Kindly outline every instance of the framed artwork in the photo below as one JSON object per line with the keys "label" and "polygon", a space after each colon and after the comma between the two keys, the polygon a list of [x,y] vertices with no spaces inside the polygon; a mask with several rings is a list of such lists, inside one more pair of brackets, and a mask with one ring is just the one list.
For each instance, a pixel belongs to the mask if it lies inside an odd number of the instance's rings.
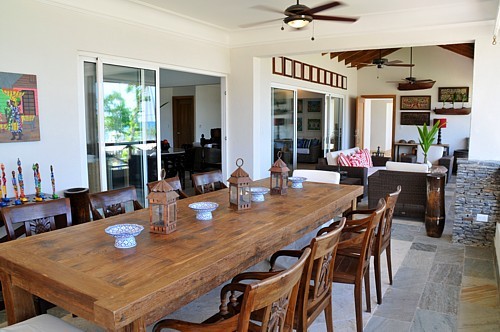
{"label": "framed artwork", "polygon": [[316,99],[314,100],[309,100],[308,103],[307,108],[308,112],[321,112],[321,99]]}
{"label": "framed artwork", "polygon": [[320,131],[321,129],[321,119],[308,119],[308,130],[313,131]]}
{"label": "framed artwork", "polygon": [[299,117],[297,119],[297,131],[303,131],[302,123],[302,119],[303,118]]}
{"label": "framed artwork", "polygon": [[469,92],[469,88],[467,87],[439,87],[438,90],[438,101],[441,102],[468,102]]}
{"label": "framed artwork", "polygon": [[24,142],[29,141],[40,141],[37,81],[35,75],[14,73],[0,72],[0,143]]}
{"label": "framed artwork", "polygon": [[401,112],[400,123],[402,125],[421,125],[425,124],[430,125],[430,112]]}
{"label": "framed artwork", "polygon": [[303,113],[303,101],[302,99],[298,99],[297,102],[297,113]]}
{"label": "framed artwork", "polygon": [[401,100],[400,107],[401,110],[430,110],[431,108],[431,96],[401,96]]}

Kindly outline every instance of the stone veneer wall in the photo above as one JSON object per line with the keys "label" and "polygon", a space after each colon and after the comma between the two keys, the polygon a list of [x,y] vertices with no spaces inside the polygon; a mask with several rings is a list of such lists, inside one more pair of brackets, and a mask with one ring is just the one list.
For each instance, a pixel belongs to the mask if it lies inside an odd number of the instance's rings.
{"label": "stone veneer wall", "polygon": [[[467,245],[486,246],[493,246],[493,244],[497,223],[500,222],[500,161],[478,161],[462,159],[457,159],[458,165],[456,182],[455,203],[455,217],[453,231],[453,242],[459,242]],[[477,221],[476,214],[483,214],[488,215],[488,222]]]}

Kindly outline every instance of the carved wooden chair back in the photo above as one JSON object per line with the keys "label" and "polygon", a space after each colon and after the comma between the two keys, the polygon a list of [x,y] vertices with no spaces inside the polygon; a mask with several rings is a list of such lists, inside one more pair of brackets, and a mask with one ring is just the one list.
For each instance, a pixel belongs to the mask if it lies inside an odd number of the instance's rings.
{"label": "carved wooden chair back", "polygon": [[361,305],[362,301],[361,297],[362,281],[365,280],[365,287],[367,311],[371,312],[369,270],[369,266],[372,250],[375,240],[375,230],[379,224],[386,207],[384,199],[380,199],[375,211],[364,218],[358,219],[347,220],[342,232],[334,267],[333,280],[335,282],[346,283],[355,285],[354,291],[356,318],[357,331],[361,332],[363,329]]}
{"label": "carved wooden chair back", "polygon": [[[93,220],[98,220],[121,214],[126,213],[126,203],[132,203],[134,211],[142,209],[142,205],[138,201],[136,191],[134,186],[127,187],[91,194],[89,196]],[[98,211],[101,210],[102,214]]]}
{"label": "carved wooden chair back", "polygon": [[[310,249],[306,248],[297,262],[288,269],[276,273],[271,276],[261,277],[258,272],[241,273],[239,281],[233,281],[223,287],[221,294],[221,312],[227,312],[227,303],[239,298],[234,293],[243,293],[241,307],[241,311],[228,319],[208,324],[198,324],[185,322],[177,320],[163,320],[154,325],[153,331],[157,332],[164,328],[174,329],[180,331],[207,331],[214,332],[219,331],[223,332],[232,331],[244,332],[249,331],[271,331],[292,332],[295,308],[302,273],[311,253]],[[263,312],[263,319],[259,326],[250,319],[252,313],[257,311]],[[254,280],[249,283],[239,282],[245,280]],[[228,294],[232,294],[228,300]]]}
{"label": "carved wooden chair back", "polygon": [[390,244],[392,226],[392,222],[395,206],[399,197],[401,190],[401,186],[398,186],[396,191],[392,193],[387,194],[385,198],[386,206],[385,212],[377,231],[376,238],[377,243],[376,248],[380,253]]}
{"label": "carved wooden chair back", "polygon": [[7,207],[1,208],[1,213],[5,226],[8,240],[14,240],[22,235],[29,236],[46,232],[72,225],[70,202],[68,198],[59,198],[61,199],[49,200],[38,203]]}
{"label": "carved wooden chair back", "polygon": [[216,170],[208,172],[200,173],[196,173],[192,175],[193,184],[195,189],[195,194],[197,195],[222,189],[227,188],[222,177],[222,170]]}
{"label": "carved wooden chair back", "polygon": [[[174,176],[176,177],[167,178],[165,179],[169,184],[177,193],[179,195],[179,199],[182,199],[190,197],[182,190],[182,186],[180,180],[178,176]],[[151,192],[152,188],[161,181],[153,181],[155,182],[150,182],[147,184],[148,190],[148,192]]]}

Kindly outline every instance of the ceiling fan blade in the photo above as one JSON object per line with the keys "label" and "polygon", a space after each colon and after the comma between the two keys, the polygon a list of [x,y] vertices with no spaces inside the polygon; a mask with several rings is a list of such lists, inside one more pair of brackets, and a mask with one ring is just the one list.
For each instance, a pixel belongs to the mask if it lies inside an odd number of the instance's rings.
{"label": "ceiling fan blade", "polygon": [[435,82],[435,80],[429,79],[424,79],[422,80],[416,80],[413,82],[418,83]]}
{"label": "ceiling fan blade", "polygon": [[401,60],[394,60],[390,61],[387,61],[386,64],[398,64],[404,62]]}
{"label": "ceiling fan blade", "polygon": [[318,20],[340,21],[345,22],[355,22],[359,19],[356,17],[351,17],[335,16],[317,15],[312,15],[312,18]]}
{"label": "ceiling fan blade", "polygon": [[261,25],[268,23],[270,23],[282,20],[282,18],[276,18],[278,19],[274,19],[265,21],[251,23],[239,25],[240,28],[248,28]]}
{"label": "ceiling fan blade", "polygon": [[412,67],[415,65],[413,64],[399,64],[387,63],[384,65],[388,66],[401,67]]}
{"label": "ceiling fan blade", "polygon": [[283,11],[279,9],[272,7],[264,5],[257,5],[249,8],[270,12],[276,13],[283,14]]}
{"label": "ceiling fan blade", "polygon": [[311,8],[307,11],[302,12],[311,15],[317,13],[324,10],[332,8],[337,6],[342,5],[342,3],[337,1],[332,1],[334,2],[327,3]]}

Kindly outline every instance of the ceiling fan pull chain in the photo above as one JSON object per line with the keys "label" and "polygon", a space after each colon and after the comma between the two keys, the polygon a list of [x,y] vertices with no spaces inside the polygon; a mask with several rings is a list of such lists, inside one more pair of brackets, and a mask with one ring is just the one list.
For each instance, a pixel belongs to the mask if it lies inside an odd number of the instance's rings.
{"label": "ceiling fan pull chain", "polygon": [[315,39],[314,35],[315,33],[315,23],[313,20],[312,24],[313,22],[312,27],[313,25],[312,30],[312,34],[311,41],[314,41]]}
{"label": "ceiling fan pull chain", "polygon": [[493,38],[492,45],[496,45],[497,43],[496,38],[497,40],[497,36],[495,35],[493,35]]}

